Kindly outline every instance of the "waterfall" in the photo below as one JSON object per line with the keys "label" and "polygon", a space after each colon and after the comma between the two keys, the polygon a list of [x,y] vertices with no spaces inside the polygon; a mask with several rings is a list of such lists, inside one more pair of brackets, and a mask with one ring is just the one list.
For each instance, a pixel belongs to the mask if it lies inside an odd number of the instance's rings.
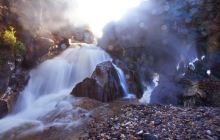
{"label": "waterfall", "polygon": [[[35,69],[30,72],[30,80],[18,99],[17,103],[13,112],[1,120],[0,121],[0,134],[20,126],[24,127],[27,123],[30,128],[30,125],[41,127],[45,125],[44,118],[50,118],[50,114],[62,112],[65,113],[65,118],[60,120],[56,119],[52,122],[58,125],[75,123],[74,121],[73,114],[76,109],[73,105],[74,98],[70,94],[71,91],[76,84],[80,82],[87,77],[90,77],[92,73],[95,69],[97,64],[101,63],[105,61],[111,61],[111,57],[104,51],[94,45],[85,44],[83,47],[78,46],[66,49],[63,53],[56,57],[52,59],[46,61],[41,64]],[[0,137],[1,140],[1,134]]]}
{"label": "waterfall", "polygon": [[155,73],[153,77],[153,84],[155,85],[149,86],[150,85],[145,86],[146,88],[144,91],[143,97],[139,100],[140,103],[145,104],[149,104],[150,102],[151,95],[154,89],[158,86],[159,82],[159,78],[160,78],[159,74]]}
{"label": "waterfall", "polygon": [[118,67],[114,64],[113,65],[116,70],[120,80],[120,83],[122,87],[124,94],[124,98],[128,99],[135,98],[135,95],[134,94],[130,94],[128,90],[127,82],[126,81],[126,77],[123,71]]}

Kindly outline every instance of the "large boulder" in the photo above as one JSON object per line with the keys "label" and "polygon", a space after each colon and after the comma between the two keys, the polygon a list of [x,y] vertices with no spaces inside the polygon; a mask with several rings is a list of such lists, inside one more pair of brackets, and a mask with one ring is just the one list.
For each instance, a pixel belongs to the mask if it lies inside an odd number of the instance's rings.
{"label": "large boulder", "polygon": [[98,65],[97,66],[91,77],[92,78],[87,78],[80,83],[76,85],[74,89],[72,90],[71,94],[77,97],[87,97],[98,100],[103,102],[107,102],[112,101],[118,98],[123,97],[123,89],[120,83],[120,79],[119,78],[116,70],[113,65],[109,60],[108,62],[104,62]]}

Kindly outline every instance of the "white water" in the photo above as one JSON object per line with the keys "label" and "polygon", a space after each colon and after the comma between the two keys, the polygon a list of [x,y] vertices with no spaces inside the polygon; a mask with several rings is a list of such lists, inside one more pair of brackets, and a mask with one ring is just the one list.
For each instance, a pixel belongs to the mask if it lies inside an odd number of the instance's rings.
{"label": "white water", "polygon": [[125,75],[123,71],[118,67],[114,64],[113,65],[117,72],[120,80],[120,83],[123,89],[124,93],[124,98],[127,99],[135,98],[135,95],[130,93],[129,93],[127,84]]}
{"label": "white water", "polygon": [[148,86],[147,84],[146,89],[144,92],[143,96],[139,101],[140,103],[145,104],[149,104],[150,103],[151,95],[154,89],[158,86],[159,82],[159,74],[155,73],[153,79],[153,81],[154,85],[152,86]]}
{"label": "white water", "polygon": [[[74,107],[73,103],[75,99],[69,94],[75,85],[87,77],[90,77],[92,73],[95,69],[96,65],[105,61],[111,61],[110,56],[105,52],[99,48],[93,45],[85,45],[82,47],[78,47],[70,48],[66,50],[60,55],[50,60],[45,61],[35,69],[30,72],[30,79],[26,87],[19,98],[17,102],[15,110],[9,115],[1,120],[0,121],[0,140],[3,133],[18,127],[19,129],[23,128],[29,131],[24,132],[26,133],[40,129],[46,126],[57,125],[73,125],[78,123],[78,121],[73,114],[77,114],[78,108]],[[52,119],[55,115],[62,115],[61,119],[55,117]],[[30,126],[35,126],[34,129],[30,129],[29,130]]]}
{"label": "white water", "polygon": [[199,61],[199,59],[197,57],[189,63],[189,65],[190,69],[194,71],[196,69],[195,66],[195,62]]}

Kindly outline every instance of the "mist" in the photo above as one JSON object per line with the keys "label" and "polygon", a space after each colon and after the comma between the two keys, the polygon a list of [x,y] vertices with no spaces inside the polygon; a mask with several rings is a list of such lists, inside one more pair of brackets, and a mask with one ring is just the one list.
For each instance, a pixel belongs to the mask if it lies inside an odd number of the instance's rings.
{"label": "mist", "polygon": [[[17,0],[13,2],[13,6],[15,11],[14,12],[18,14],[18,20],[24,28],[32,33],[43,34],[48,34],[52,32],[58,31],[65,27],[69,26],[70,27],[74,27],[77,23],[78,22],[72,23],[71,18],[75,19],[74,14],[74,10],[76,6],[74,5],[76,5],[75,1],[67,0]],[[71,16],[68,14],[71,13]]]}
{"label": "mist", "polygon": [[115,0],[73,0],[40,0],[36,1],[32,0],[19,0],[13,2],[15,13],[19,14],[19,20],[24,27],[24,28],[28,30],[42,33],[43,32],[52,32],[60,30],[64,28],[86,28],[92,31],[97,37],[101,37],[103,28],[108,22],[120,20],[123,15],[128,11],[133,8],[139,5],[142,0],[123,0],[119,1]]}
{"label": "mist", "polygon": [[[197,36],[193,30],[186,25],[192,20],[189,14],[177,15],[182,13],[178,11],[178,10],[186,6],[184,2],[175,3],[175,2],[162,1],[156,2],[152,0],[148,0],[141,3],[139,7],[131,11],[118,22],[111,22],[105,27],[103,37],[99,41],[99,45],[106,49],[115,59],[119,61],[126,71],[137,71],[141,85],[143,90],[147,90],[146,84],[152,84],[154,73],[159,73],[160,77],[159,85],[153,93],[151,97],[153,103],[170,103],[177,104],[177,96],[181,95],[182,88],[175,84],[175,77],[184,75],[184,72],[178,73],[177,65],[182,62],[185,68],[190,62],[197,57],[199,57],[196,46],[196,40]],[[113,51],[120,47],[121,51],[119,55]],[[193,5],[193,1],[186,4]]]}
{"label": "mist", "polygon": [[[138,80],[137,84],[141,85],[142,93],[147,88],[146,84],[152,84],[153,76],[157,72],[161,77],[158,88],[163,84],[168,83],[163,86],[173,88],[174,93],[169,93],[169,98],[175,97],[177,87],[173,82],[176,76],[184,76],[186,68],[189,63],[196,58],[201,58],[205,53],[198,44],[198,34],[193,27],[190,26],[194,15],[197,15],[200,11],[198,7],[204,3],[204,1],[189,0],[187,1],[172,1],[162,0],[156,2],[152,0],[140,0],[140,3],[126,11],[123,16],[108,15],[107,9],[111,14],[111,9],[120,7],[124,3],[114,2],[107,8],[105,7],[107,4],[97,0],[92,1],[66,0],[40,0],[36,1],[32,0],[19,0],[15,2],[15,8],[20,10],[15,12],[18,13],[20,22],[26,30],[30,31],[33,35],[50,36],[55,32],[59,34],[71,34],[81,28],[91,30],[95,34],[103,34],[99,40],[98,45],[110,53],[116,62],[117,64],[117,60],[125,72],[129,73],[131,71],[137,74]],[[191,7],[188,13],[182,9],[187,7]],[[115,54],[114,50],[119,50],[119,54]],[[178,69],[179,64],[182,64],[182,68]],[[206,33],[199,36],[205,37]],[[200,26],[201,30],[203,30],[203,25]],[[119,10],[117,15],[121,14]]]}

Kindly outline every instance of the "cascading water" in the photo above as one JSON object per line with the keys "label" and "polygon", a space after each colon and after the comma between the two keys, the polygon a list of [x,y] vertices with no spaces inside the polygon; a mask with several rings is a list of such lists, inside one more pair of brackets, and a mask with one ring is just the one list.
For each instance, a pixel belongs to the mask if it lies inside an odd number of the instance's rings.
{"label": "cascading water", "polygon": [[134,94],[130,94],[128,90],[128,88],[125,75],[123,71],[118,67],[114,64],[113,65],[117,72],[119,77],[121,86],[122,86],[124,93],[124,98],[128,99],[135,98],[135,95]]}
{"label": "cascading water", "polygon": [[144,92],[143,96],[140,100],[139,99],[140,103],[145,104],[149,104],[151,99],[151,95],[153,91],[158,85],[159,83],[158,84],[159,80],[159,74],[155,73],[153,77],[153,81],[154,85],[152,86],[146,86],[146,90]]}
{"label": "cascading water", "polygon": [[[96,65],[105,61],[111,61],[111,57],[104,51],[94,45],[85,44],[83,47],[79,47],[79,46],[67,49],[62,54],[58,56],[53,59],[45,61],[35,69],[30,72],[30,79],[26,87],[19,98],[17,102],[16,106],[14,110],[11,114],[0,120],[0,134],[22,125],[22,127],[28,124],[27,129],[28,131],[30,124],[39,128],[46,125],[61,125],[66,124],[70,125],[78,122],[73,117],[73,113],[78,110],[73,106],[74,96],[73,98],[70,94],[71,91],[76,84],[80,82],[87,77],[91,76],[92,73],[95,69]],[[61,120],[57,119],[53,120],[53,124],[45,124],[44,120],[54,115],[54,111],[57,114],[64,112],[66,113],[65,117]]]}

